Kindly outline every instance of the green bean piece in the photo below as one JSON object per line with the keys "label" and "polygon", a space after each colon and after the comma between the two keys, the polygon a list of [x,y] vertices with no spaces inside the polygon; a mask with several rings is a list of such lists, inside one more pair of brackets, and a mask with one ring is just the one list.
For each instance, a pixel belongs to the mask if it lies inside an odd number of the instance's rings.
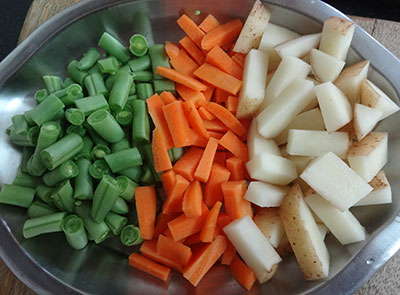
{"label": "green bean piece", "polygon": [[143,242],[143,240],[140,235],[140,231],[139,228],[132,225],[126,225],[122,230],[120,235],[121,243],[126,246],[131,246],[139,244]]}
{"label": "green bean piece", "polygon": [[123,150],[128,149],[130,148],[130,144],[128,139],[126,138],[124,138],[119,141],[111,144],[111,149],[112,153],[114,153]]}
{"label": "green bean piece", "polygon": [[15,134],[22,135],[20,134],[25,134],[27,133],[29,128],[28,123],[23,114],[17,114],[19,115],[15,115],[11,118],[13,126],[13,127]]}
{"label": "green bean piece", "polygon": [[154,92],[152,84],[148,83],[139,83],[136,85],[138,98],[140,100],[145,100],[150,97],[154,94]]}
{"label": "green bean piece", "polygon": [[109,98],[109,105],[112,112],[115,113],[122,111],[127,101],[129,94],[130,89],[133,82],[133,76],[128,72],[120,72],[116,74],[116,79],[112,87]]}
{"label": "green bean piece", "polygon": [[26,187],[29,187],[34,189],[39,185],[43,183],[40,177],[32,176],[29,174],[22,172],[21,169],[18,169],[17,174],[12,184],[15,185]]}
{"label": "green bean piece", "polygon": [[11,133],[11,131],[13,127],[11,124],[10,126],[6,128],[6,133],[9,137]]}
{"label": "green bean piece", "polygon": [[79,61],[79,69],[83,71],[85,71],[87,70],[96,64],[97,61],[100,57],[100,53],[94,48],[90,48],[83,56]]}
{"label": "green bean piece", "polygon": [[92,73],[87,76],[84,80],[84,84],[89,96],[93,96],[99,94],[103,94],[104,96],[108,96],[108,91],[104,83],[103,77],[102,77],[101,73]]}
{"label": "green bean piece", "polygon": [[111,209],[111,213],[112,212],[119,214],[126,214],[129,212],[129,208],[128,205],[124,199],[120,197],[119,196],[113,205]]}
{"label": "green bean piece", "polygon": [[115,119],[108,111],[102,110],[98,110],[90,115],[87,119],[88,124],[99,134],[102,138],[111,143],[116,142],[120,140],[124,137],[124,132],[123,130]]}
{"label": "green bean piece", "polygon": [[201,14],[200,10],[195,10],[193,14],[196,15],[200,15]]}
{"label": "green bean piece", "polygon": [[42,102],[46,97],[47,99],[48,93],[47,89],[41,89],[37,91],[36,91],[34,95],[34,97],[38,104]]}
{"label": "green bean piece", "polygon": [[43,175],[43,182],[48,186],[53,186],[65,180],[70,179],[77,176],[79,171],[77,166],[73,161],[69,160],[68,160],[53,170],[48,172]]}
{"label": "green bean piece", "polygon": [[129,94],[128,97],[132,95],[136,94],[136,84],[134,83],[133,82],[129,90]]}
{"label": "green bean piece", "polygon": [[132,201],[134,197],[135,188],[139,185],[138,184],[126,176],[118,176],[116,179],[120,186],[120,191],[119,196],[126,200],[127,201]]}
{"label": "green bean piece", "polygon": [[74,84],[74,81],[69,77],[68,77],[64,80],[63,84],[63,88],[66,88],[72,84]]}
{"label": "green bean piece", "polygon": [[132,103],[133,101],[138,99],[137,95],[135,94],[136,95],[132,95],[128,96],[127,103],[126,105],[132,106],[131,107],[133,113],[133,108]]}
{"label": "green bean piece", "polygon": [[117,199],[119,194],[119,184],[115,179],[108,175],[104,175],[100,181],[94,193],[93,197],[93,201],[91,211],[91,216],[95,222],[103,222],[105,217],[110,211]]}
{"label": "green bean piece", "polygon": [[107,225],[111,230],[114,235],[119,235],[121,232],[124,226],[127,224],[128,220],[126,217],[118,215],[118,214],[111,212],[110,212],[106,215],[105,220],[105,222]]}
{"label": "green bean piece", "polygon": [[76,126],[82,125],[85,120],[85,115],[82,110],[75,108],[70,108],[65,111],[65,117],[67,121],[73,125],[78,125]]}
{"label": "green bean piece", "polygon": [[53,187],[49,187],[43,184],[42,184],[38,186],[37,185],[35,192],[39,199],[49,205],[53,205],[54,203],[54,199],[53,201],[52,195],[54,191],[54,189]]}
{"label": "green bean piece", "polygon": [[51,214],[58,212],[59,211],[55,208],[41,201],[34,201],[28,208],[28,209],[27,213],[29,218],[34,218],[43,216]]}
{"label": "green bean piece", "polygon": [[27,132],[23,134],[17,134],[16,135],[15,130],[12,126],[10,133],[10,138],[13,143],[20,146],[32,147],[36,145],[39,133],[39,129],[40,130],[38,126],[34,126],[29,128]]}
{"label": "green bean piece", "polygon": [[74,158],[75,159],[85,158],[86,159],[91,159],[91,151],[93,147],[93,143],[91,139],[87,136],[83,136],[85,137],[82,137],[83,142],[83,146],[81,150]]}
{"label": "green bean piece", "polygon": [[142,158],[140,154],[138,149],[135,147],[119,151],[105,156],[104,159],[107,163],[113,173],[115,173],[128,168],[142,165]]}
{"label": "green bean piece", "polygon": [[0,203],[12,205],[21,207],[28,208],[33,201],[35,193],[35,189],[34,189],[27,187],[11,184],[3,184],[3,185],[0,192]]}
{"label": "green bean piece", "polygon": [[115,118],[120,125],[125,126],[131,125],[133,118],[133,113],[130,111],[122,111],[118,113],[117,113],[115,117]]}
{"label": "green bean piece", "polygon": [[81,150],[83,146],[83,142],[82,137],[74,133],[72,133],[67,135],[53,144],[47,147],[40,152],[42,162],[47,169],[52,170],[75,156]]}
{"label": "green bean piece", "polygon": [[93,113],[98,110],[108,110],[109,108],[108,103],[104,96],[105,95],[99,94],[97,95],[82,98],[75,101],[75,104],[78,109],[82,110],[85,115],[87,116]]}
{"label": "green bean piece", "polygon": [[53,200],[56,207],[63,211],[73,212],[74,208],[73,189],[68,179],[60,184],[53,190],[52,195]]}
{"label": "green bean piece", "polygon": [[82,219],[76,215],[72,214],[65,218],[64,219],[61,224],[62,231],[64,232],[67,241],[72,248],[79,250],[85,248],[88,243],[88,239],[84,224]]}
{"label": "green bean piece", "polygon": [[78,61],[74,60],[70,62],[67,68],[68,75],[75,81],[81,85],[83,85],[84,78],[88,75],[88,73],[79,69],[80,65],[80,64]]}
{"label": "green bean piece", "polygon": [[171,161],[171,162],[175,162],[174,154],[173,153],[173,149],[169,149],[168,152],[169,157]]}
{"label": "green bean piece", "polygon": [[128,64],[126,64],[122,66],[121,65],[118,71],[119,72],[127,72],[131,73],[131,72],[130,68]]}
{"label": "green bean piece", "polygon": [[29,160],[32,156],[34,152],[34,149],[29,147],[24,147],[22,153],[21,163],[20,168],[22,172],[27,173],[28,173],[28,162]]}
{"label": "green bean piece", "polygon": [[26,239],[34,237],[42,234],[49,233],[58,232],[62,231],[61,226],[63,219],[67,216],[68,212],[59,212],[48,215],[42,216],[29,219],[26,220],[23,226],[23,235]]}
{"label": "green bean piece", "polygon": [[118,174],[129,177],[131,179],[137,182],[139,182],[141,178],[142,174],[142,166],[135,166],[137,167],[133,167],[122,170],[118,172]]}
{"label": "green bean piece", "polygon": [[176,91],[174,82],[169,80],[153,80],[154,92],[158,94],[161,94],[163,91],[174,92]]}
{"label": "green bean piece", "polygon": [[138,57],[140,57],[146,54],[148,50],[147,40],[146,39],[143,35],[139,34],[134,34],[130,39],[129,41],[130,45],[129,47],[132,54]]}
{"label": "green bean piece", "polygon": [[[99,135],[97,133],[87,122],[84,122],[83,125],[85,129],[86,129],[90,136],[94,144],[101,144],[108,145],[108,142],[106,141]],[[89,154],[90,157],[88,158],[91,158],[91,154],[90,156],[91,150],[92,149],[91,147]]]}
{"label": "green bean piece", "polygon": [[153,154],[152,149],[152,144],[150,143],[145,143],[139,147],[139,149],[141,153],[144,157],[153,175],[155,181],[161,181],[161,173],[157,173],[155,170]]}
{"label": "green bean piece", "polygon": [[54,76],[47,75],[42,77],[46,86],[47,89],[50,94],[59,90],[63,88],[61,78]]}
{"label": "green bean piece", "polygon": [[154,178],[153,174],[151,170],[148,166],[149,165],[143,165],[142,168],[142,173],[141,177],[140,182],[144,184],[154,184],[155,181]]}
{"label": "green bean piece", "polygon": [[88,74],[92,74],[96,73],[102,75],[103,75],[103,74],[100,69],[97,63],[95,64],[91,67],[91,68],[87,70]]}
{"label": "green bean piece", "polygon": [[[65,116],[65,112],[64,109],[59,110],[57,113],[56,113],[52,119],[52,121],[53,121],[61,125],[61,121],[64,120]],[[63,132],[59,133],[62,134],[62,133]]]}
{"label": "green bean piece", "polygon": [[64,108],[64,104],[58,97],[53,94],[51,94],[41,103],[36,106],[32,109],[24,113],[25,117],[28,118],[33,121],[39,126],[40,126],[44,123],[53,119],[55,115],[58,112]]}
{"label": "green bean piece", "polygon": [[53,93],[55,95],[65,104],[63,105],[72,105],[74,104],[75,100],[83,98],[83,92],[82,88],[79,84],[73,83],[67,87],[58,91]]}
{"label": "green bean piece", "polygon": [[173,158],[174,156],[174,161],[176,161],[180,159],[184,153],[184,149],[181,147],[177,147],[179,148],[172,148]]}
{"label": "green bean piece", "polygon": [[150,142],[150,124],[148,115],[146,101],[138,99],[132,101],[133,112],[132,131],[132,139],[136,142],[141,142],[143,141]]}
{"label": "green bean piece", "polygon": [[94,240],[97,245],[106,239],[110,230],[109,228],[104,221],[99,223],[96,222],[92,219],[90,205],[86,202],[81,202],[83,203],[79,206],[75,207],[75,212],[83,221],[85,228],[87,231],[89,240]]}
{"label": "green bean piece", "polygon": [[86,129],[81,125],[77,126],[75,125],[71,125],[67,127],[66,132],[68,134],[74,133],[75,134],[80,135],[78,136],[84,137],[86,133]]}
{"label": "green bean piece", "polygon": [[153,73],[150,71],[137,71],[133,72],[134,81],[141,82],[151,82],[153,79]]}
{"label": "green bean piece", "polygon": [[116,79],[116,75],[110,75],[110,77],[109,75],[105,81],[105,86],[108,91],[108,92],[112,92],[111,91]]}
{"label": "green bean piece", "polygon": [[91,165],[91,161],[85,158],[81,158],[76,161],[76,162],[78,169],[78,174],[75,179],[74,193],[73,198],[76,199],[83,200],[92,199],[93,197],[93,185],[92,178],[89,172],[89,169]]}
{"label": "green bean piece", "polygon": [[111,153],[111,149],[106,145],[102,144],[98,144],[92,149],[91,153],[91,157],[93,161],[103,159],[106,155]]}
{"label": "green bean piece", "polygon": [[106,32],[104,32],[100,39],[98,43],[98,45],[102,48],[108,53],[113,56],[123,63],[127,63],[130,58],[130,56],[129,52],[125,46],[118,40],[110,34]]}
{"label": "green bean piece", "polygon": [[164,79],[163,77],[156,73],[156,68],[159,66],[170,68],[169,59],[166,53],[165,52],[165,46],[162,44],[155,44],[149,47],[149,54],[151,62],[154,79]]}
{"label": "green bean piece", "polygon": [[96,160],[94,163],[93,162],[89,168],[89,173],[93,178],[99,180],[100,178],[101,180],[104,175],[108,175],[110,171],[110,169],[104,159],[100,160]]}
{"label": "green bean piece", "polygon": [[119,69],[119,63],[117,59],[113,56],[109,56],[109,57],[99,60],[98,63],[99,68],[102,73],[109,74],[113,75],[116,74]]}
{"label": "green bean piece", "polygon": [[127,63],[130,68],[132,72],[143,71],[150,69],[151,63],[149,55],[145,55],[140,57],[139,57],[129,61]]}

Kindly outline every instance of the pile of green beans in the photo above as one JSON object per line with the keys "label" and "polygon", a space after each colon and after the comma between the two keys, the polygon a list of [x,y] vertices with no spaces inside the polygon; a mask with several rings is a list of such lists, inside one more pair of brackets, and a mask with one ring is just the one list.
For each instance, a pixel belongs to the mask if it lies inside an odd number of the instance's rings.
{"label": "pile of green beans", "polygon": [[[12,142],[22,148],[22,160],[13,184],[3,184],[0,193],[0,203],[27,208],[28,218],[23,227],[23,237],[28,238],[51,232],[64,232],[66,240],[74,249],[84,249],[90,240],[99,243],[113,236],[118,236],[123,245],[132,246],[142,241],[138,227],[134,197],[135,187],[142,185],[156,185],[160,180],[160,174],[155,172],[151,146],[152,122],[147,110],[146,99],[156,93],[167,91],[175,92],[175,84],[155,73],[157,66],[169,67],[169,60],[162,44],[148,45],[146,38],[139,34],[132,35],[128,47],[106,31],[99,40],[98,44],[101,49],[91,48],[79,59],[71,61],[67,67],[68,77],[64,80],[54,75],[43,75],[44,87],[35,92],[34,97],[37,105],[32,109],[12,117],[12,125],[6,130]],[[175,161],[182,155],[183,149],[170,149],[171,161]]]}

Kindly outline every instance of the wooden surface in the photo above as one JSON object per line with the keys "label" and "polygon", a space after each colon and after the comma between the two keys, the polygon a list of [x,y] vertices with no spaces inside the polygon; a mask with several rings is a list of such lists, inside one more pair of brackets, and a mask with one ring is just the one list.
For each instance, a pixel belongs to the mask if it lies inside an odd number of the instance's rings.
{"label": "wooden surface", "polygon": [[[388,263],[383,266],[363,287],[358,290],[355,294],[360,295],[391,295],[400,294],[400,252],[399,252],[391,258]],[[354,21],[390,50],[397,56],[400,57],[400,23],[383,20],[350,16]],[[20,36],[20,41],[27,37],[32,31],[45,21],[60,11],[81,0],[34,0],[27,14]],[[0,259],[0,295],[28,295],[35,294],[16,278],[4,264]]]}

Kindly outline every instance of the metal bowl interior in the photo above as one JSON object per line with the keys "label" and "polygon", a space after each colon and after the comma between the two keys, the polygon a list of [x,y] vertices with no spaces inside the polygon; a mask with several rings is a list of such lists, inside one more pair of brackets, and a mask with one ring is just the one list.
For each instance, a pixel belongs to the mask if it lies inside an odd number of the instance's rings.
{"label": "metal bowl interior", "polygon": [[[12,116],[34,106],[33,93],[44,85],[40,77],[48,73],[66,77],[66,65],[70,60],[79,58],[88,48],[96,45],[100,36],[105,30],[117,36],[126,43],[131,34],[139,32],[145,35],[150,42],[178,41],[183,35],[174,21],[183,12],[199,19],[210,12],[222,21],[238,17],[244,19],[252,4],[250,0],[205,0],[183,1],[176,0],[120,1],[101,0],[97,1],[85,1],[68,9],[45,24],[35,32],[0,64],[0,185],[12,182],[21,158],[21,151],[10,143],[5,133]],[[26,240],[22,237],[22,225],[26,217],[26,210],[0,204],[0,254],[13,271],[30,287],[40,294],[166,294],[244,294],[245,290],[232,278],[228,269],[220,266],[214,267],[195,289],[180,274],[174,273],[169,285],[129,267],[126,257],[134,250],[118,246],[118,241],[112,239],[100,246],[92,245],[81,251],[75,251],[69,247],[61,234],[53,234]],[[324,294],[351,293],[365,281],[400,248],[399,200],[400,182],[400,145],[399,132],[400,115],[396,114],[380,123],[377,129],[389,131],[389,162],[385,169],[393,190],[393,204],[354,208],[353,212],[365,227],[369,235],[365,241],[343,247],[330,234],[326,240],[331,256],[330,276],[324,280],[309,282],[304,280],[293,256],[285,259],[280,265],[277,273],[270,282],[252,289],[252,294]],[[381,87],[398,103],[400,63],[397,59],[361,29],[357,27],[348,60],[371,59],[370,78]],[[321,2],[312,0],[295,1],[285,0],[266,1],[273,13],[271,21],[303,34],[321,31],[323,20],[332,15],[344,17],[341,13]],[[194,16],[193,12],[198,9],[203,13],[199,16]]]}

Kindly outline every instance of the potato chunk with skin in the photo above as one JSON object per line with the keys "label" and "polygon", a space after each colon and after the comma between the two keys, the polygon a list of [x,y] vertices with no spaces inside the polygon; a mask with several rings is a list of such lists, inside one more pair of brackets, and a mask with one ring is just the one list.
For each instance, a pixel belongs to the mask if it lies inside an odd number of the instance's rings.
{"label": "potato chunk with skin", "polygon": [[310,55],[310,60],[312,72],[317,79],[321,82],[326,82],[330,81],[333,82],[338,77],[344,66],[345,62],[336,58],[317,49],[312,49]]}
{"label": "potato chunk with skin", "polygon": [[384,171],[382,169],[371,181],[369,184],[373,187],[373,191],[371,192],[357,203],[353,206],[364,206],[368,205],[387,204],[392,202],[392,193],[390,184],[387,179]]}
{"label": "potato chunk with skin", "polygon": [[284,229],[279,213],[279,208],[262,208],[257,214],[254,218],[254,221],[260,229],[264,235],[269,241],[274,248],[277,248],[284,233]]}
{"label": "potato chunk with skin", "polygon": [[258,133],[256,120],[254,119],[253,119],[248,132],[247,141],[249,155],[249,159],[251,160],[263,152],[265,152],[279,156],[281,156],[280,151],[277,145],[273,139],[267,139],[263,137]]}
{"label": "potato chunk with skin", "polygon": [[358,141],[361,141],[368,133],[372,131],[382,116],[383,112],[373,108],[368,107],[364,105],[356,103],[354,106],[354,114],[353,118],[355,131]]}
{"label": "potato chunk with skin", "polygon": [[261,207],[279,207],[281,203],[283,198],[289,190],[291,188],[288,186],[279,186],[259,181],[252,181],[249,185],[245,194],[244,198],[249,201]]}

